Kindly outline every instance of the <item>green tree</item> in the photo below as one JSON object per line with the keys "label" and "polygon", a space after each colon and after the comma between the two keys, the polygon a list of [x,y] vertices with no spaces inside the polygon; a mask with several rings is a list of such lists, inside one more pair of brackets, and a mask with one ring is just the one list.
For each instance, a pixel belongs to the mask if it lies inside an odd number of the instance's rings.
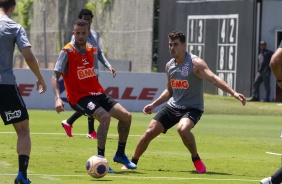
{"label": "green tree", "polygon": [[17,2],[17,6],[14,13],[14,20],[22,25],[27,31],[27,33],[30,29],[31,23],[30,13],[31,15],[30,11],[33,4],[33,0],[18,0]]}

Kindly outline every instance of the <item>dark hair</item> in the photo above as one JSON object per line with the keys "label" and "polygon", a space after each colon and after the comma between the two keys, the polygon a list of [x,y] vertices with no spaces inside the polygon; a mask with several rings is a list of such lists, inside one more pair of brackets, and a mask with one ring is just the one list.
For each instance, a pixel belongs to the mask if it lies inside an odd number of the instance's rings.
{"label": "dark hair", "polygon": [[90,15],[91,16],[91,20],[94,16],[91,10],[87,9],[81,9],[81,11],[79,13],[78,18],[81,19],[82,19],[82,15]]}
{"label": "dark hair", "polygon": [[0,0],[0,8],[3,8],[5,12],[9,10],[10,7],[11,9],[11,7],[16,5],[16,0]]}
{"label": "dark hair", "polygon": [[82,19],[77,19],[74,23],[74,25],[81,26],[85,26],[86,25],[89,29],[89,23],[86,21]]}
{"label": "dark hair", "polygon": [[186,37],[182,32],[178,31],[174,31],[170,33],[169,33],[168,37],[172,40],[180,39],[179,40],[181,41],[179,42],[185,43],[186,41]]}

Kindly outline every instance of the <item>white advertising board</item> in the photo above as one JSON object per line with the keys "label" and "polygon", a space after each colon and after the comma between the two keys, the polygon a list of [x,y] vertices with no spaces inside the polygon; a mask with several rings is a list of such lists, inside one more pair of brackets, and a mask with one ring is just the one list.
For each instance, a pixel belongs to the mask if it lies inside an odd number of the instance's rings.
{"label": "white advertising board", "polygon": [[[141,112],[144,106],[150,103],[158,97],[163,91],[166,88],[167,78],[165,73],[144,73],[122,72],[117,72],[115,79],[110,72],[100,72],[99,80],[105,90],[105,93],[111,96],[115,99],[130,112]],[[43,94],[40,95],[36,89],[36,78],[32,72],[28,69],[14,69],[14,73],[17,79],[17,83],[23,98],[26,104],[29,109],[46,109],[50,110],[55,109],[55,103],[53,91],[51,84],[51,78],[53,71],[51,70],[41,70],[43,76],[47,85],[47,91]],[[64,90],[62,78],[61,79],[61,88],[62,90],[61,97],[66,100],[66,95]],[[65,110],[71,110],[71,108],[66,101],[65,106]],[[161,106],[160,106],[154,110],[156,111],[159,110]]]}

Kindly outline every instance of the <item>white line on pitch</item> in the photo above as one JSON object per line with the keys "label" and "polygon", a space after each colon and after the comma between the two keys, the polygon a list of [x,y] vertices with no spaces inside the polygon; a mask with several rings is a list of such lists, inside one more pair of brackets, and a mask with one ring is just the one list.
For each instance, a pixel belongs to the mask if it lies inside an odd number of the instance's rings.
{"label": "white line on pitch", "polygon": [[[30,132],[30,134],[39,135],[67,135],[64,133],[51,133],[37,132]],[[0,132],[0,134],[15,134],[15,132]],[[119,135],[117,134],[108,134],[108,136],[115,136],[115,137]],[[72,134],[75,135],[80,136],[84,136],[87,134]],[[131,136],[136,136],[140,137],[142,135],[128,135]]]}
{"label": "white line on pitch", "polygon": [[[114,176],[114,174],[108,174],[105,178],[107,177],[112,178],[121,178],[138,179],[152,179],[169,180],[198,180],[215,181],[234,181],[251,182],[257,182],[260,180],[242,179],[235,179],[237,178],[231,179],[225,179],[207,178],[190,178],[172,177],[152,177],[132,176],[124,176],[118,175],[120,176]],[[34,176],[51,177],[89,177],[89,175],[53,175],[31,174],[27,174],[30,176]],[[7,176],[14,176],[15,174],[1,174],[0,172],[0,176],[2,175],[2,176],[6,175]]]}

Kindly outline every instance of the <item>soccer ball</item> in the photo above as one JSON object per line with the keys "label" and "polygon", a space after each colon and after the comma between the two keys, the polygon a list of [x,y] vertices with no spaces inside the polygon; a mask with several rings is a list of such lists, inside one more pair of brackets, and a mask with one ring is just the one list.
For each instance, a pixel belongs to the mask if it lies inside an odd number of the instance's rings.
{"label": "soccer ball", "polygon": [[108,172],[109,166],[108,160],[104,157],[100,155],[96,155],[89,158],[86,163],[86,167],[87,173],[91,176],[95,178],[101,178],[105,176]]}

